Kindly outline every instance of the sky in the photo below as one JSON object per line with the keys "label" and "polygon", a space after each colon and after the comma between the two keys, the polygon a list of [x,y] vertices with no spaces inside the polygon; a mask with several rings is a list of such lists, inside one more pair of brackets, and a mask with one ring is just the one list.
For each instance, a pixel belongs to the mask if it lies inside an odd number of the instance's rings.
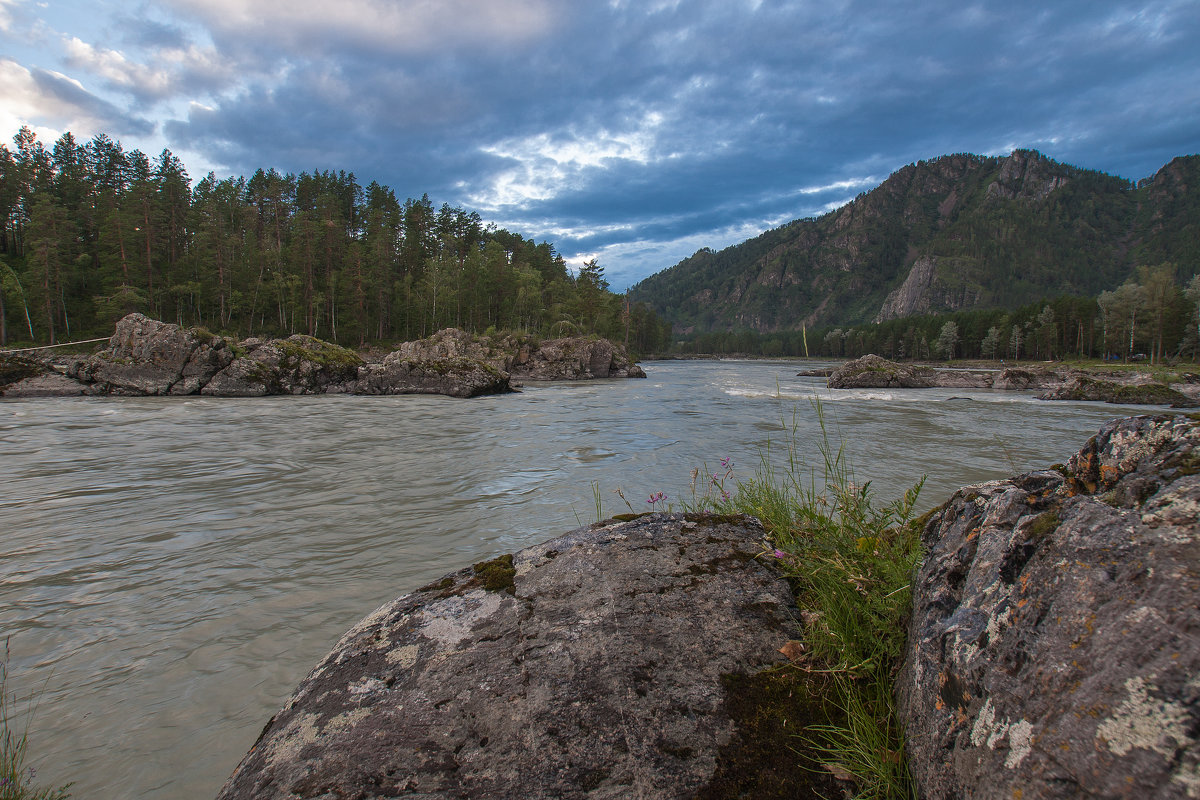
{"label": "sky", "polygon": [[955,152],[1001,155],[1032,147],[1059,161],[1134,179],[1150,176],[1175,156],[1200,152],[1200,1],[1005,0],[978,2],[923,0],[805,0],[163,0],[0,0],[0,141],[28,124],[48,147],[66,130],[84,143],[100,132],[155,157],[165,147],[183,160],[194,181],[213,171],[219,179],[273,167],[283,172],[342,170],[392,187],[399,198],[421,197],[479,212],[484,220],[557,248],[572,266],[595,257],[618,292],[704,247],[720,249],[787,222],[836,209],[906,164]]}

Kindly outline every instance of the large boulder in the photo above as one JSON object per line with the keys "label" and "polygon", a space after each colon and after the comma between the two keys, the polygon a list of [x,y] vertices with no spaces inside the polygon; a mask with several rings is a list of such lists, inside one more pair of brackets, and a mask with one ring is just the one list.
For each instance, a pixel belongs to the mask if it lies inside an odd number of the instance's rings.
{"label": "large boulder", "polygon": [[68,365],[67,376],[94,387],[98,393],[140,395],[192,394],[234,359],[234,354],[224,339],[195,328],[187,329],[134,313],[120,319],[106,349],[93,356],[75,360]]}
{"label": "large boulder", "polygon": [[364,362],[357,354],[343,347],[309,336],[297,334],[281,340],[247,339],[238,345],[239,356],[203,386],[200,394],[220,396],[254,396],[284,394],[313,394],[346,392],[349,384],[356,380]]}
{"label": "large boulder", "polygon": [[486,362],[498,370],[507,372],[511,362],[511,354],[492,346],[490,338],[475,336],[458,328],[447,328],[438,331],[428,338],[401,343],[394,352],[402,359],[411,362],[431,362],[452,359],[472,359]]}
{"label": "large boulder", "polygon": [[864,388],[929,388],[935,385],[929,369],[897,363],[873,354],[868,354],[841,365],[829,377],[827,383],[829,388],[845,389]]}
{"label": "large boulder", "polygon": [[1191,417],[1136,417],[1109,424],[1063,467],[961,489],[930,518],[922,536],[927,555],[915,578],[908,656],[896,687],[914,773],[926,800],[958,798],[1200,798],[1200,476],[1200,428]]}
{"label": "large boulder", "polygon": [[513,377],[528,380],[577,380],[601,378],[646,378],[643,369],[630,361],[624,348],[606,339],[595,337],[568,337],[542,341],[533,347],[518,350],[510,368]]}
{"label": "large boulder", "polygon": [[402,350],[387,355],[381,363],[369,364],[360,369],[358,378],[350,389],[356,394],[379,395],[412,394],[437,394],[466,398],[512,391],[508,375],[484,361],[458,356],[447,356],[435,359],[416,360],[406,357]]}
{"label": "large boulder", "polygon": [[1063,381],[1063,376],[1056,371],[1040,367],[1030,367],[1014,368],[1010,367],[1002,370],[995,378],[993,382],[993,388],[1009,390],[1030,390],[1046,388],[1058,385]]}
{"label": "large boulder", "polygon": [[[619,524],[611,520],[461,571],[381,607],[348,632],[271,720],[219,795],[222,800],[377,797],[462,798],[690,798],[700,796],[721,768],[721,748],[735,737],[726,688],[743,675],[786,662],[778,651],[799,629],[790,588],[762,558],[764,529],[753,519],[654,514]],[[772,741],[766,748],[794,760],[786,742]]]}

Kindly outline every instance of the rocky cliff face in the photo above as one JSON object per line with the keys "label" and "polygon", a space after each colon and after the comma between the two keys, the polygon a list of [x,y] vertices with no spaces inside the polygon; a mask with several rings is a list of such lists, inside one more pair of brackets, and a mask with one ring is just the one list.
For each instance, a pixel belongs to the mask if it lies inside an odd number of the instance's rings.
{"label": "rocky cliff face", "polygon": [[700,796],[718,771],[720,750],[734,735],[725,686],[730,677],[786,662],[778,651],[799,629],[789,586],[760,558],[765,531],[752,519],[654,514],[629,522],[599,524],[457,573],[380,608],[347,633],[269,724],[219,795],[221,800],[377,797],[458,798],[687,798]]}
{"label": "rocky cliff face", "polygon": [[925,798],[1200,798],[1200,557],[1200,428],[1191,417],[1136,417],[1109,424],[1060,471],[1044,471],[962,489],[930,518],[922,540],[929,553],[915,578],[909,653],[897,685],[913,770]]}

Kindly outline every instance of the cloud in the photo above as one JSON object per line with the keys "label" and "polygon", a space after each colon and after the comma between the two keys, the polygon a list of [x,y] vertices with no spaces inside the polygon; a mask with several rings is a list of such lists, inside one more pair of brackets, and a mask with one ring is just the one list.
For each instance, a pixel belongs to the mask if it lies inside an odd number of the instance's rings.
{"label": "cloud", "polygon": [[153,55],[153,63],[149,65],[130,60],[120,51],[95,47],[73,36],[63,40],[68,65],[102,80],[111,88],[131,94],[143,103],[170,98],[186,92],[215,89],[227,84],[234,73],[228,64],[224,64],[215,49],[203,49],[193,45],[158,49]]}
{"label": "cloud", "polygon": [[118,136],[123,134],[146,135],[153,131],[153,123],[128,114],[112,104],[90,93],[77,81],[59,73],[40,69],[29,70],[12,59],[0,58],[0,93],[5,99],[0,115],[0,125],[14,132],[24,123],[49,131],[71,131],[79,138],[86,138],[98,132],[107,132]]}
{"label": "cloud", "polygon": [[[597,253],[611,276],[641,277],[695,251],[842,203],[908,162],[952,152],[998,153],[1032,145],[1058,159],[1135,178],[1150,174],[1171,157],[1200,147],[1200,19],[1191,0],[1067,0],[1049,5],[1035,1],[839,0],[823,3],[709,0],[582,0],[569,4],[540,0],[349,0],[336,6],[314,0],[173,0],[82,27],[59,17],[41,33],[19,30],[35,5],[0,0],[0,21],[16,17],[3,41],[41,40],[7,65],[15,105],[46,118],[114,119],[127,128],[149,115],[158,120],[163,144],[239,175],[272,166],[287,171],[340,168],[392,186],[399,194],[464,205],[519,233],[552,240],[566,257]],[[59,62],[42,61],[56,47]]]}
{"label": "cloud", "polygon": [[477,193],[466,197],[467,202],[490,214],[507,208],[527,206],[531,202],[553,199],[565,189],[578,188],[599,173],[607,172],[616,161],[645,166],[657,157],[655,132],[662,122],[662,116],[652,111],[631,128],[623,131],[599,130],[583,132],[570,128],[557,134],[541,133],[481,146],[479,151],[513,164],[493,174],[490,184]]}
{"label": "cloud", "polygon": [[16,4],[18,0],[0,0],[0,32],[9,33],[14,22],[11,10]]}
{"label": "cloud", "polygon": [[258,42],[268,49],[286,49],[298,54],[336,50],[349,44],[385,53],[424,54],[467,45],[509,45],[540,36],[553,24],[556,14],[550,0],[492,0],[482,3],[471,0],[342,0],[332,4],[322,0],[172,0],[171,5],[185,15],[199,19],[224,41]]}

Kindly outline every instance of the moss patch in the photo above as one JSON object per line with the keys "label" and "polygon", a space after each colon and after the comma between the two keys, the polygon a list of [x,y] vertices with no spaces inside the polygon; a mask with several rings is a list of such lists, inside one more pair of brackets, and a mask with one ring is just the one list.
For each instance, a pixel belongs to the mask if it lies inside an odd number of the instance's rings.
{"label": "moss patch", "polygon": [[751,797],[766,800],[774,798],[839,797],[842,792],[832,774],[813,767],[823,755],[809,747],[806,732],[810,726],[831,724],[837,711],[824,698],[831,693],[827,678],[786,667],[752,674],[728,674],[721,676],[726,695],[725,709],[736,725],[734,736],[718,753],[716,770],[710,782],[694,796],[706,800],[720,800]]}
{"label": "moss patch", "polygon": [[286,369],[297,369],[302,361],[308,361],[321,368],[340,373],[356,373],[358,367],[366,363],[356,353],[340,346],[311,337],[297,335],[287,339],[277,340],[273,343],[278,346],[284,357],[280,364]]}
{"label": "moss patch", "polygon": [[449,577],[446,577],[438,581],[419,588],[417,591],[421,592],[436,591],[443,591],[453,586],[455,582],[453,578]]}
{"label": "moss patch", "polygon": [[1038,516],[1031,524],[1028,529],[1028,540],[1036,542],[1040,542],[1056,530],[1061,523],[1060,518],[1056,511],[1048,511]]}
{"label": "moss patch", "polygon": [[480,562],[473,565],[473,570],[477,579],[487,591],[499,592],[504,591],[510,594],[515,594],[515,577],[516,571],[513,565],[513,554],[506,554],[490,561]]}

